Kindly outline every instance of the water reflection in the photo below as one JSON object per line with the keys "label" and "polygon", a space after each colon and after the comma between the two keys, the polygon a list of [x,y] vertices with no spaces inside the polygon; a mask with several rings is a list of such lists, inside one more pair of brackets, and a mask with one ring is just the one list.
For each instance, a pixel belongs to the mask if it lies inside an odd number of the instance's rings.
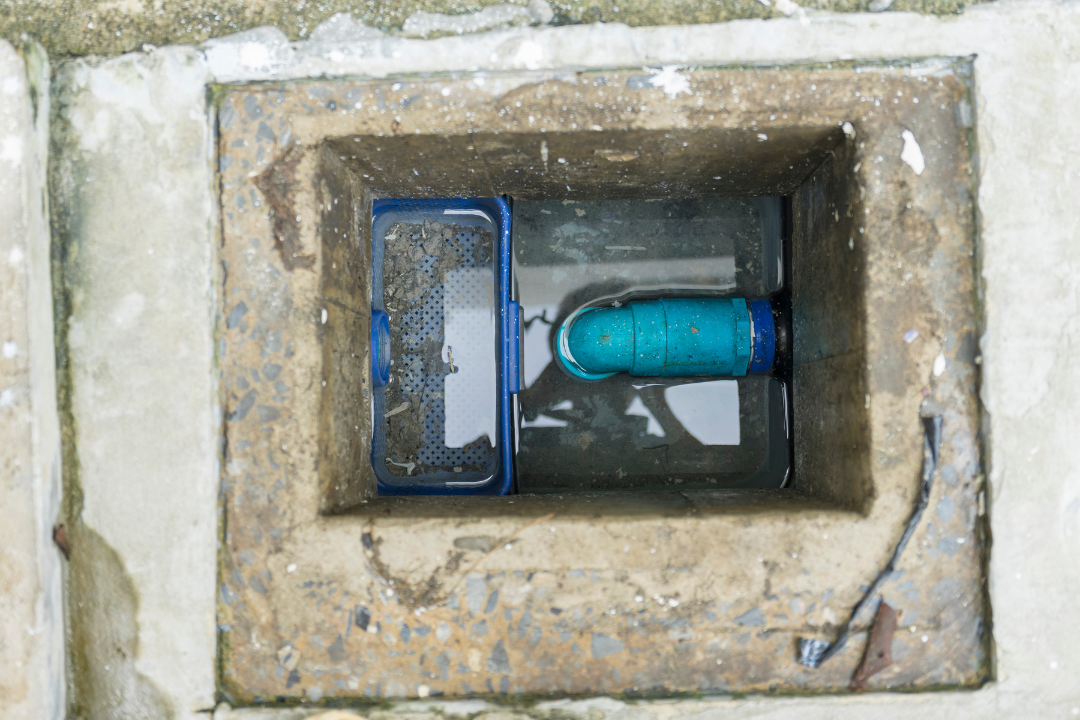
{"label": "water reflection", "polygon": [[[703,378],[641,379],[619,374],[597,382],[585,382],[569,377],[553,359],[551,343],[555,328],[574,310],[590,304],[619,304],[635,298],[682,296],[765,296],[777,288],[779,279],[779,203],[773,199],[706,198],[689,200],[514,203],[514,270],[524,327],[517,467],[519,489],[525,493],[576,489],[733,486],[745,483],[779,486],[786,466],[787,442],[777,442],[777,421],[783,430],[776,380],[763,376],[726,380]],[[761,479],[761,468],[772,465],[769,450],[782,453],[778,477]]]}
{"label": "water reflection", "polygon": [[691,436],[704,445],[740,445],[739,400],[738,382],[734,380],[716,380],[687,385],[670,386],[664,389],[664,398],[671,412]]}

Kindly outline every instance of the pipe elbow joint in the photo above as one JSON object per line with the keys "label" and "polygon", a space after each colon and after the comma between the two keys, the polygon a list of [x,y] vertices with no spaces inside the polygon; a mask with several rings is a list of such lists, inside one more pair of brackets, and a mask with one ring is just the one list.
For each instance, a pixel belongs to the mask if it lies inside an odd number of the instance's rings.
{"label": "pipe elbow joint", "polygon": [[556,337],[556,354],[564,369],[580,379],[597,380],[622,371],[638,377],[675,377],[700,375],[739,377],[751,372],[767,372],[773,365],[775,336],[769,300],[747,300],[740,298],[675,299],[635,301],[624,307],[591,307],[572,313],[560,327]]}

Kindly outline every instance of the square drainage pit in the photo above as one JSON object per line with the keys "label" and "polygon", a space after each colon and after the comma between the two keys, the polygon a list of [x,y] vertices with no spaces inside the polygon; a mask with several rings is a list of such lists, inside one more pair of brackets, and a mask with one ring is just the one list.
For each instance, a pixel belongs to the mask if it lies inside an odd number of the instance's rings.
{"label": "square drainage pit", "polygon": [[[221,211],[219,349],[224,426],[223,529],[219,613],[222,696],[235,704],[360,701],[396,697],[845,691],[865,647],[870,608],[860,615],[846,647],[818,669],[797,664],[798,638],[832,639],[891,556],[917,504],[923,473],[923,413],[943,417],[943,443],[928,509],[880,594],[900,616],[890,666],[870,679],[870,688],[977,686],[989,676],[979,425],[970,63],[946,58],[907,65],[693,70],[685,72],[689,92],[667,94],[640,70],[415,77],[225,86],[215,93]],[[732,256],[735,286],[754,277],[789,313],[788,361],[771,376],[739,382],[739,393],[764,395],[765,427],[785,430],[759,459],[787,482],[747,483],[757,460],[718,474],[715,457],[690,470],[618,473],[602,435],[558,453],[564,439],[537,441],[528,426],[568,398],[528,396],[545,370],[518,394],[514,493],[506,496],[380,497],[372,460],[372,211],[382,199],[507,198],[523,232],[526,218],[569,213],[582,227],[624,216],[655,223],[679,208],[728,223],[725,237],[777,237],[780,262],[770,275],[734,244],[688,257],[696,263]],[[529,237],[516,234],[515,291],[526,310],[552,300],[526,275],[555,262],[529,253]],[[658,241],[653,260],[688,260]],[[704,452],[689,444],[675,460],[691,466]],[[768,392],[783,389],[775,412]],[[613,247],[651,247],[634,239]]]}

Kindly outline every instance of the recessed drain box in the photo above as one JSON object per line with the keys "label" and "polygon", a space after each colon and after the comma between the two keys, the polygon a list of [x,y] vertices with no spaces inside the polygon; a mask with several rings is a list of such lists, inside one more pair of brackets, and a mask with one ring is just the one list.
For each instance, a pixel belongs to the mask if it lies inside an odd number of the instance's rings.
{"label": "recessed drain box", "polygon": [[[922,478],[922,411],[944,416],[944,441],[930,507],[882,594],[901,617],[890,668],[871,678],[870,687],[976,686],[988,676],[981,533],[970,66],[965,60],[925,60],[916,65],[683,70],[687,91],[667,92],[643,69],[323,81],[224,87],[215,95],[221,216],[219,336],[223,420],[223,542],[219,615],[222,695],[235,704],[401,697],[844,690],[862,654],[866,616],[844,651],[816,670],[796,664],[797,637],[831,639],[891,554],[913,509]],[[376,199],[500,197],[535,203],[782,198],[791,329],[790,482],[784,488],[610,487],[493,497],[379,497],[371,457],[372,210]]]}

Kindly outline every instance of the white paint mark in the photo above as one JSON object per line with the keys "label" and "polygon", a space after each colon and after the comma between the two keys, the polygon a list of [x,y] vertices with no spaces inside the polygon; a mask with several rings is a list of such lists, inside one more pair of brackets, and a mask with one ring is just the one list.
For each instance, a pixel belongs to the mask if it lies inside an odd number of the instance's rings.
{"label": "white paint mark", "polygon": [[9,359],[16,357],[19,352],[18,345],[12,341],[5,341],[2,346],[2,354],[4,358]]}
{"label": "white paint mark", "polygon": [[901,135],[904,141],[904,145],[900,156],[903,161],[909,165],[916,174],[921,176],[925,169],[925,160],[919,144],[910,130],[904,130]]}
{"label": "white paint mark", "polygon": [[775,8],[780,12],[787,16],[791,16],[795,14],[799,14],[801,18],[805,18],[805,11],[796,3],[792,0],[776,0],[775,4]]}
{"label": "white paint mark", "polygon": [[322,324],[326,324],[328,319],[328,313],[327,309],[323,308],[321,312],[321,322]]}
{"label": "white paint mark", "polygon": [[291,573],[295,572],[297,568],[297,564],[295,563],[291,563],[287,565],[286,570],[287,573]]}
{"label": "white paint mark", "polygon": [[919,330],[912,328],[905,332],[903,336],[903,339],[905,343],[909,344],[919,337]]}
{"label": "white paint mark", "polygon": [[427,698],[430,694],[430,689],[427,685],[421,684],[417,688],[417,694],[419,698]]}
{"label": "white paint mark", "polygon": [[945,372],[947,363],[946,359],[943,352],[939,352],[933,363],[933,367],[932,369],[934,377],[940,377]]}
{"label": "white paint mark", "polygon": [[444,97],[448,97],[451,93],[451,88],[449,87],[444,87],[440,90],[440,94]]}
{"label": "white paint mark", "polygon": [[5,408],[14,407],[15,401],[13,388],[6,388],[0,392],[0,408]]}
{"label": "white paint mark", "polygon": [[410,462],[406,463],[400,463],[387,459],[387,462],[391,464],[396,466],[406,468],[406,475],[411,475],[412,471],[416,467],[415,463]]}
{"label": "white paint mark", "polygon": [[551,407],[551,410],[556,411],[565,411],[573,409],[573,402],[570,400],[565,400]]}
{"label": "white paint mark", "polygon": [[136,292],[132,292],[125,295],[116,306],[113,315],[113,321],[118,327],[131,326],[141,315],[145,306],[145,297],[140,293]]}
{"label": "white paint mark", "polygon": [[856,136],[856,132],[851,122],[844,122],[842,125],[842,129],[845,135],[849,138],[853,138]]}
{"label": "white paint mark", "polygon": [[517,606],[524,602],[533,591],[534,587],[527,582],[522,584],[508,584],[503,586],[500,595],[501,600],[505,603],[512,606]]}
{"label": "white paint mark", "polygon": [[521,420],[521,428],[563,428],[569,425],[568,421],[554,418],[539,413],[535,421]]}
{"label": "white paint mark", "polygon": [[24,253],[20,247],[17,246],[12,248],[8,257],[9,263],[13,266],[20,264],[24,257]]}
{"label": "white paint mark", "polygon": [[7,136],[0,145],[0,159],[11,163],[13,167],[18,167],[21,163],[23,152],[22,138],[16,136]]}
{"label": "white paint mark", "polygon": [[646,434],[662,438],[667,437],[662,426],[644,404],[640,397],[636,395],[628,408],[625,412],[625,415],[643,417],[647,419]]}
{"label": "white paint mark", "polygon": [[660,88],[670,98],[674,98],[681,93],[692,94],[688,76],[678,73],[679,65],[668,65],[661,68],[645,68],[652,76],[650,82],[653,87]]}
{"label": "white paint mark", "polygon": [[396,407],[388,412],[384,413],[384,418],[389,418],[402,412],[406,411],[410,406],[408,401],[404,401]]}
{"label": "white paint mark", "polygon": [[547,169],[549,154],[548,146],[545,139],[545,141],[542,141],[540,149],[540,154],[546,170]]}
{"label": "white paint mark", "polygon": [[251,42],[243,44],[240,49],[239,56],[240,61],[243,66],[250,69],[262,68],[267,67],[270,63],[270,52],[267,46],[261,43]]}
{"label": "white paint mark", "polygon": [[519,47],[513,58],[514,63],[521,65],[530,70],[535,70],[540,68],[544,57],[544,50],[542,46],[535,42],[531,41],[523,41]]}
{"label": "white paint mark", "polygon": [[763,133],[757,133],[757,139],[760,141],[766,141],[769,139],[768,138],[767,134]]}

